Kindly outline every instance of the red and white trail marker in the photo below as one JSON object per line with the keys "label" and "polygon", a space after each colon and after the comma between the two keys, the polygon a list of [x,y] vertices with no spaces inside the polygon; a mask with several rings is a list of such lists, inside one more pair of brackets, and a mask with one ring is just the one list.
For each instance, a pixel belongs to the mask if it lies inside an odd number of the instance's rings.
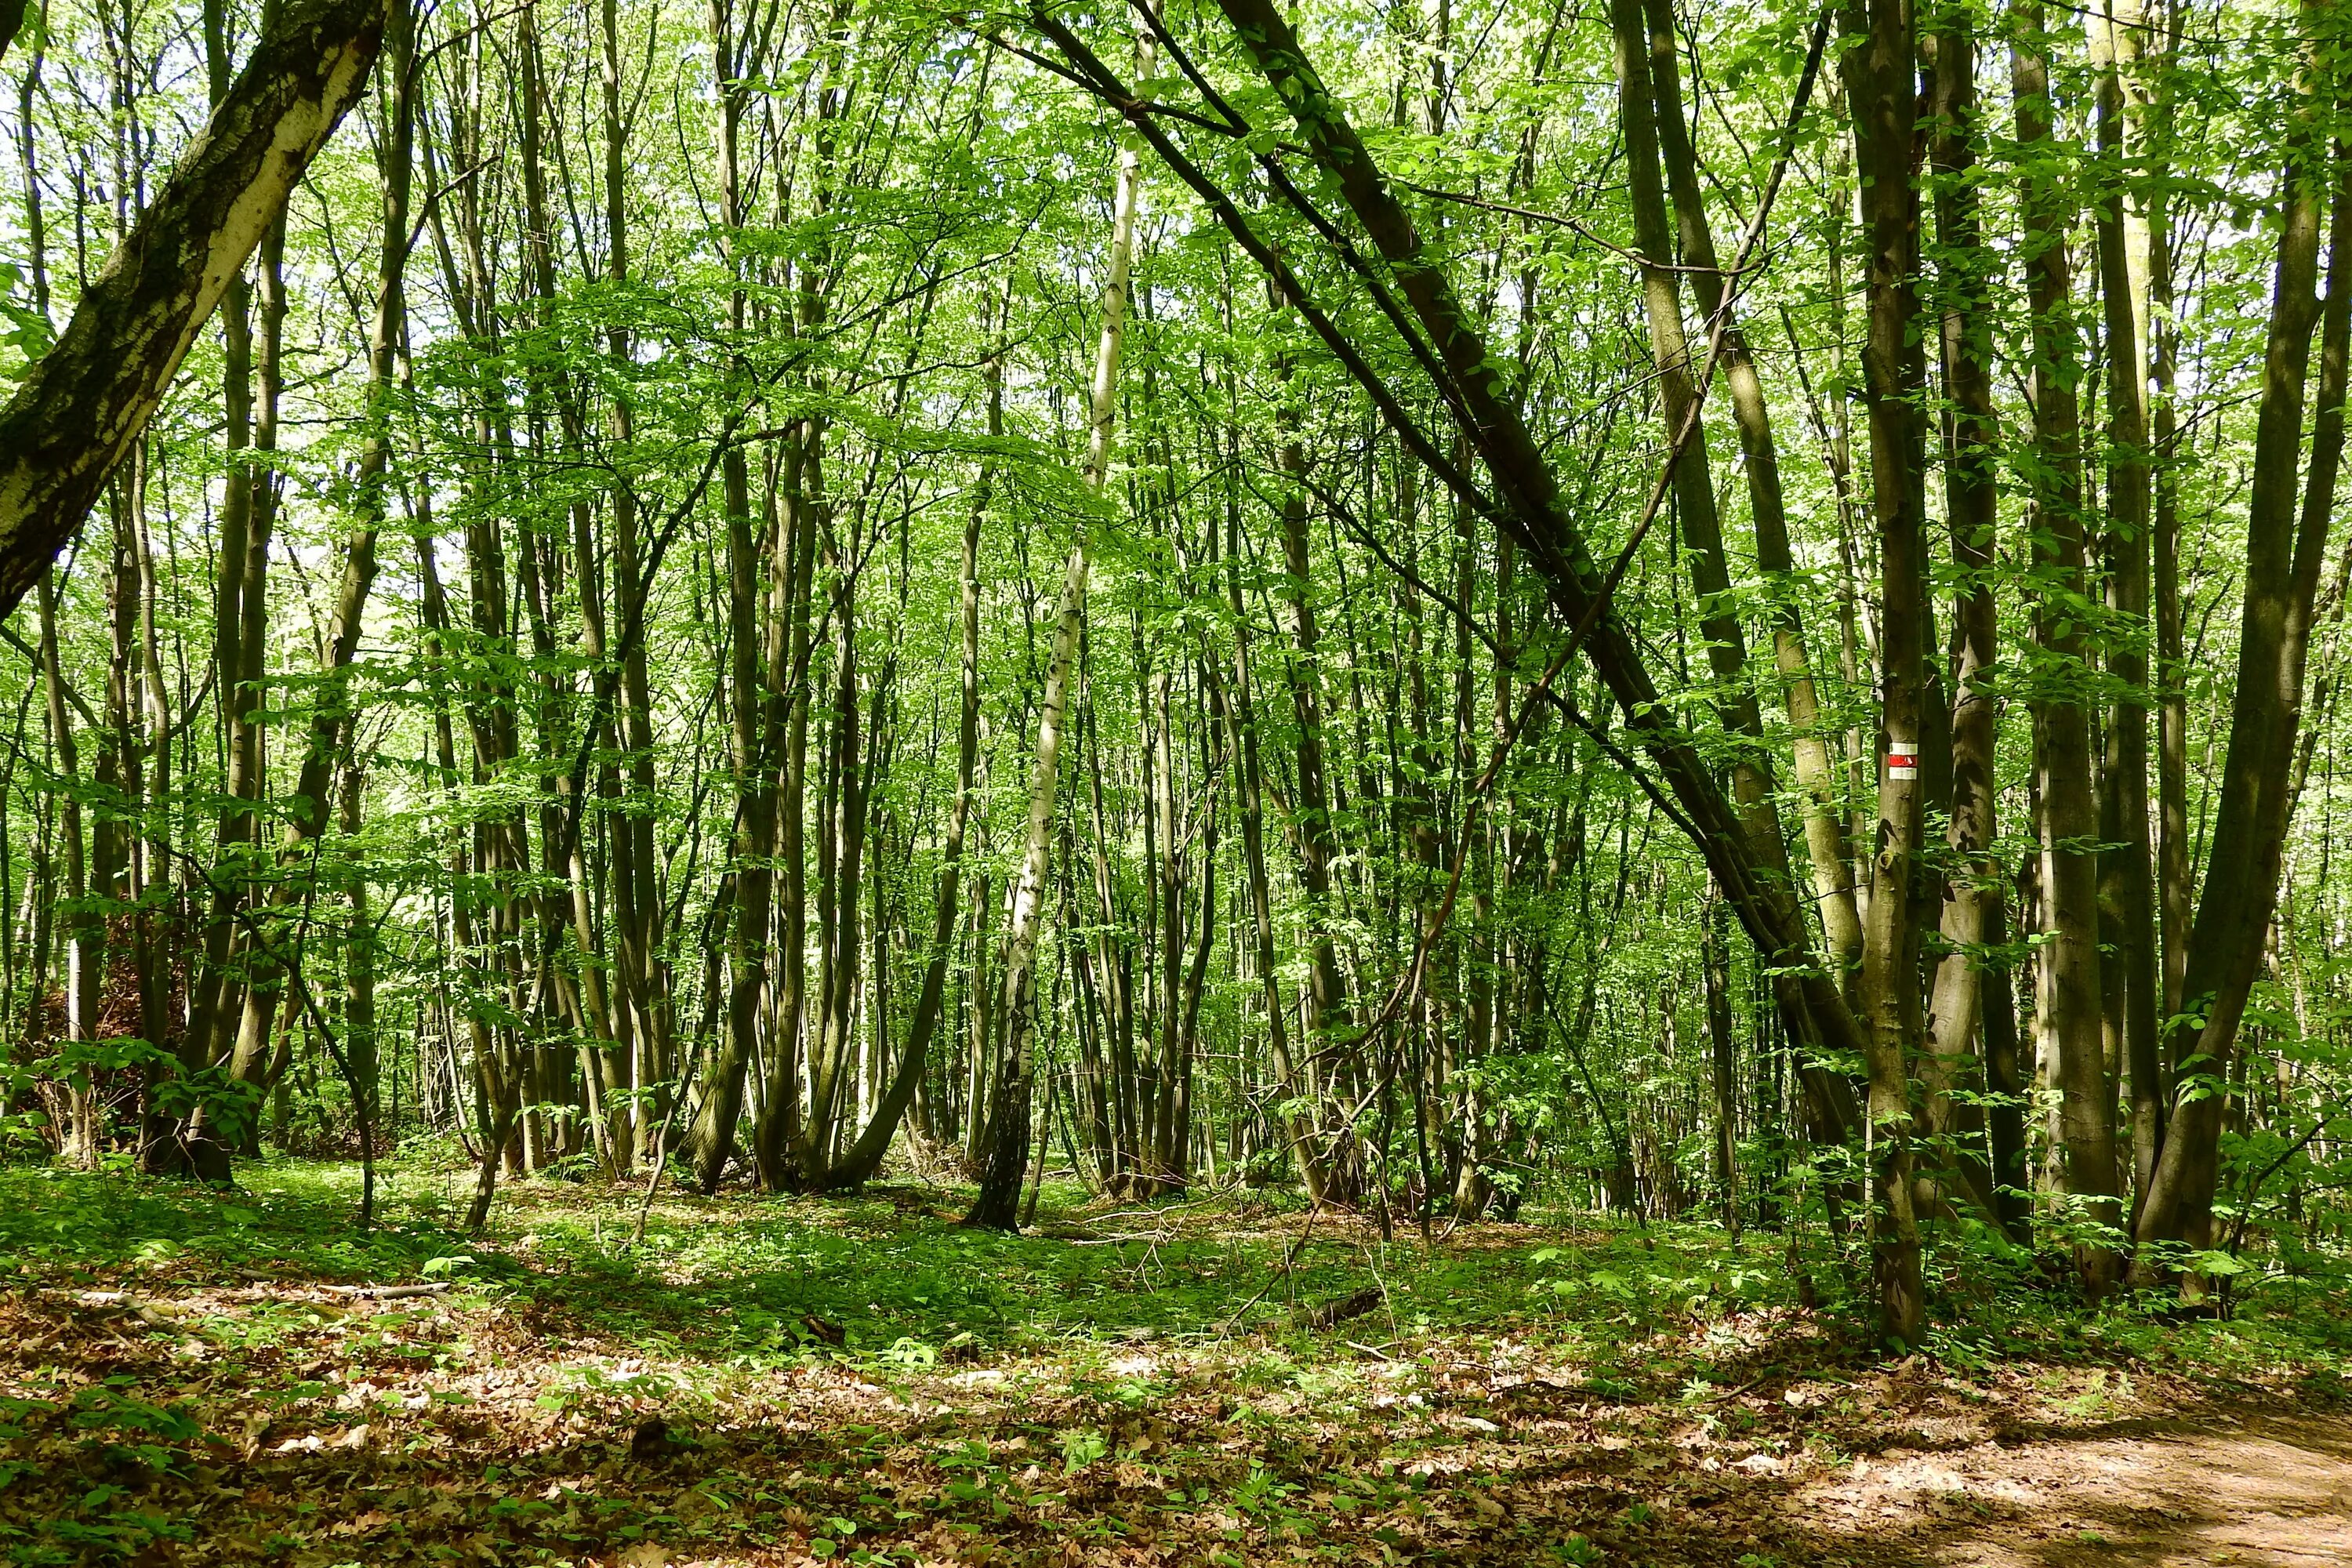
{"label": "red and white trail marker", "polygon": [[1914,779],[1917,776],[1918,760],[1916,750],[1895,748],[1889,751],[1886,756],[1886,773],[1890,779],[1904,780]]}

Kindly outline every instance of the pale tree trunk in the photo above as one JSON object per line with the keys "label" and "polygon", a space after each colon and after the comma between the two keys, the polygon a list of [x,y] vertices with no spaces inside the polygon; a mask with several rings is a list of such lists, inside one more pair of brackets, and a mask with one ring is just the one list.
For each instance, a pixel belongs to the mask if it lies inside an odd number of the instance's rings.
{"label": "pale tree trunk", "polygon": [[1862,936],[1845,827],[1837,800],[1835,764],[1826,738],[1792,582],[1795,570],[1776,444],[1764,390],[1750,348],[1725,297],[1726,287],[1703,198],[1696,156],[1683,118],[1676,33],[1666,0],[1644,0],[1658,138],[1676,219],[1681,252],[1696,301],[1706,321],[1724,320],[1720,361],[1749,497],[1759,568],[1773,586],[1770,613],[1775,660],[1782,686],[1815,897],[1829,953],[1843,970],[1859,964]]}
{"label": "pale tree trunk", "polygon": [[1788,500],[1780,488],[1780,457],[1755,357],[1724,294],[1724,278],[1698,178],[1698,161],[1682,119],[1682,84],[1673,13],[1664,0],[1645,0],[1652,88],[1658,98],[1658,139],[1684,260],[1702,318],[1724,322],[1722,373],[1740,449],[1759,568],[1773,584],[1771,635],[1804,814],[1804,841],[1813,874],[1813,897],[1830,952],[1843,967],[1862,963],[1864,926],[1853,901],[1853,865],[1837,796],[1836,765],[1821,724],[1821,701],[1790,581],[1798,570],[1788,535]]}
{"label": "pale tree trunk", "polygon": [[[1695,412],[1694,355],[1684,324],[1665,195],[1660,181],[1661,151],[1675,188],[1683,253],[1711,318],[1725,310],[1724,289],[1697,189],[1695,161],[1683,121],[1670,17],[1654,16],[1646,27],[1640,0],[1612,0],[1621,104],[1637,247],[1642,256],[1643,297],[1667,438],[1691,429],[1672,477],[1695,597],[1724,728],[1738,740],[1731,768],[1733,794],[1753,864],[1778,886],[1793,887],[1759,709],[1748,687],[1745,632],[1736,612],[1702,414]],[[1784,570],[1788,554],[1776,458],[1753,362],[1731,322],[1723,325],[1727,377],[1732,385],[1759,539],[1777,532]],[[1858,931],[1843,843],[1827,795],[1827,755],[1822,749],[1815,759],[1823,793],[1809,795],[1807,829],[1832,952],[1842,952]],[[1841,1119],[1826,1073],[1808,1062],[1800,1065],[1816,1133],[1833,1138]],[[1811,698],[1810,678],[1790,687],[1801,715]],[[1788,991],[1794,977],[1780,974],[1774,984]],[[1790,641],[1801,674],[1802,647]],[[1784,622],[1775,640],[1792,637]]]}
{"label": "pale tree trunk", "polygon": [[[1089,577],[1090,525],[1080,518],[1067,560],[1040,710],[1023,855],[1008,921],[1003,983],[1004,1039],[989,1112],[985,1165],[979,1193],[964,1224],[999,1230],[1015,1230],[1028,1128],[1036,1017],[1036,949],[1048,876],[1061,742]],[[1102,301],[1102,317],[1089,402],[1089,429],[1084,481],[1095,498],[1105,494],[1118,406],[1118,387],[1140,176],[1140,153],[1131,140],[1120,149]],[[1152,49],[1148,35],[1138,40],[1139,76],[1150,76]]]}
{"label": "pale tree trunk", "polygon": [[[251,782],[257,799],[268,789],[268,726],[263,715],[268,635],[268,566],[280,500],[279,475],[275,467],[283,386],[284,321],[288,307],[283,268],[285,225],[282,211],[267,229],[258,248],[254,279],[259,327],[253,342],[254,418],[247,471],[251,512],[247,544],[249,592],[241,675],[253,702],[248,742],[254,751]],[[265,1089],[273,1026],[284,992],[277,960],[257,932],[250,931],[243,984],[232,989],[221,1021],[230,1078]],[[270,873],[257,828],[255,862],[247,873],[268,879]],[[259,1153],[257,1121],[245,1126],[240,1142],[248,1154]],[[268,903],[284,902],[291,891],[281,877],[265,889]]]}
{"label": "pale tree trunk", "polygon": [[[141,1037],[160,1047],[178,1022],[168,1015],[172,973],[163,954],[178,952],[183,907],[173,888],[173,814],[167,810],[148,811],[134,923],[141,1009]],[[129,517],[138,582],[139,685],[142,717],[152,762],[152,799],[159,804],[168,801],[174,785],[173,703],[163,664],[158,622],[161,587],[145,498],[152,452],[142,449],[131,475]],[[144,1068],[137,1162],[142,1171],[152,1170],[169,1148],[169,1123],[156,1110],[154,1089],[162,1076],[156,1063]],[[5,1016],[5,980],[0,980],[0,1016]],[[151,900],[146,894],[149,887],[162,889],[161,900]]]}
{"label": "pale tree trunk", "polygon": [[[2161,931],[2161,1016],[2168,1019],[2179,1011],[2193,895],[2188,790],[2188,713],[2179,567],[2179,428],[2174,395],[2179,340],[2174,297],[2170,199],[2166,185],[2175,136],[2174,94],[2164,83],[2177,52],[2184,7],[2176,0],[2165,0],[2163,51],[2154,73],[2159,84],[2150,117],[2149,251],[2151,438],[2156,463],[2151,533],[2158,714],[2158,917]],[[2144,1207],[2148,1189],[2144,1184],[2136,1202]],[[2157,1131],[2160,1150],[2164,1131],[2160,1109]],[[2160,1073],[2170,1065],[2159,1059]]]}
{"label": "pale tree trunk", "polygon": [[387,0],[292,0],[163,185],[79,300],[70,322],[0,412],[0,616],[12,610],[47,563],[79,530],[91,505],[167,392],[182,359],[313,156],[362,89],[386,26]]}

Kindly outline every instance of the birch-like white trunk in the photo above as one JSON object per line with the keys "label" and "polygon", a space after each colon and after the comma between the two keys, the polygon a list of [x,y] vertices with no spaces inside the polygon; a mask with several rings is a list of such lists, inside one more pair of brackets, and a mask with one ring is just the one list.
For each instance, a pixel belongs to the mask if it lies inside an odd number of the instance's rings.
{"label": "birch-like white trunk", "polygon": [[[1003,980],[1004,1034],[1002,1067],[990,1113],[992,1131],[982,1187],[965,1223],[1000,1229],[1016,1229],[1036,1022],[1035,966],[1041,916],[1048,878],[1058,769],[1073,668],[1090,574],[1090,531],[1083,517],[1076,527],[1066,567],[1051,655],[1040,710],[1022,864],[1012,897]],[[1098,498],[1105,489],[1116,422],[1118,382],[1127,310],[1140,163],[1139,149],[1130,139],[1122,149],[1116,182],[1113,220],[1103,294],[1102,319],[1090,396],[1088,440],[1084,476],[1089,492]],[[1138,42],[1138,79],[1151,75],[1153,48],[1148,34]]]}

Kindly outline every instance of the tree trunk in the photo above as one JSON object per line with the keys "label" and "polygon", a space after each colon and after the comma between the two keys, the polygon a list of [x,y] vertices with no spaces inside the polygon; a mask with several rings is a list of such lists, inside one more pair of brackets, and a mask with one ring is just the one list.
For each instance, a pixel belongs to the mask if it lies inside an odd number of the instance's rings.
{"label": "tree trunk", "polygon": [[[1087,520],[1079,518],[1066,563],[1038,721],[1022,863],[1012,894],[1002,983],[1004,1037],[987,1118],[986,1160],[976,1201],[963,1220],[966,1225],[1007,1231],[1017,1229],[1023,1164],[1027,1144],[1036,1015],[1035,953],[1049,869],[1061,742],[1089,578],[1090,536]],[[1129,142],[1119,156],[1089,410],[1089,433],[1084,481],[1094,498],[1104,498],[1118,406],[1117,397],[1140,174],[1139,150]],[[1152,49],[1147,34],[1138,42],[1139,74],[1149,76]]]}
{"label": "tree trunk", "polygon": [[1999,905],[2001,868],[1991,853],[1996,829],[1999,700],[1990,685],[2000,655],[1994,582],[2000,431],[1992,390],[1990,325],[1983,303],[1994,268],[1982,238],[1975,174],[1980,120],[1975,79],[1976,42],[1965,11],[1948,10],[1932,37],[1931,147],[1940,260],[1939,343],[1945,391],[1952,407],[1946,419],[1946,508],[1957,581],[1952,647],[1951,795],[1948,844],[1954,859],[1938,928],[1945,952],[1934,962],[1921,1061],[1923,1131],[1930,1144],[1931,1180],[1921,1182],[1921,1198],[1939,1202],[1948,1189],[1990,1216],[1999,1208],[1981,1144],[1983,1117],[1959,1091],[1981,1085],[1981,1062],[1971,1058],[1980,1032],[1990,914]]}
{"label": "tree trunk", "polygon": [[[717,1189],[733,1146],[748,1073],[758,1050],[770,985],[768,961],[777,815],[776,775],[771,761],[764,601],[761,555],[777,548],[773,539],[753,540],[746,457],[741,446],[732,445],[720,456],[721,498],[726,516],[730,713],[738,803],[736,897],[730,929],[729,994],[723,1032],[707,1070],[703,1093],[687,1144],[697,1186],[707,1195]],[[727,0],[714,0],[709,16],[720,102],[716,141],[721,222],[732,235],[743,223],[739,158],[740,48]],[[745,330],[746,297],[740,276],[743,262],[730,247],[738,284],[730,293],[729,329],[739,337]],[[739,397],[748,395],[748,367],[739,353],[729,361]]]}
{"label": "tree trunk", "polygon": [[[1748,683],[1745,634],[1735,607],[1690,348],[1685,331],[1659,161],[1662,141],[1677,178],[1684,254],[1704,296],[1713,293],[1711,318],[1726,311],[1723,289],[1696,182],[1695,163],[1683,122],[1670,17],[1654,17],[1645,30],[1641,0],[1612,0],[1622,113],[1637,247],[1642,256],[1643,297],[1667,438],[1685,442],[1672,477],[1700,628],[1717,689],[1720,720],[1737,746],[1730,767],[1733,798],[1756,873],[1777,889],[1793,887],[1760,714]],[[1740,419],[1752,503],[1760,486],[1759,538],[1774,531],[1780,513],[1777,468],[1753,364],[1727,318],[1722,321],[1727,360],[1736,355],[1735,402],[1744,391],[1748,412]],[[1836,872],[1822,911],[1833,952],[1849,937],[1842,922],[1853,913],[1851,887],[1844,882],[1842,836],[1822,835],[1808,847],[1832,855]],[[1807,1063],[1802,1071],[1816,1128],[1827,1130],[1841,1121],[1825,1072]]]}
{"label": "tree trunk", "polygon": [[0,616],[8,613],[81,526],[92,503],[166,393],[182,359],[320,145],[356,99],[383,39],[387,0],[289,0],[276,26],[262,37],[236,83],[79,301],[69,323],[0,412]]}
{"label": "tree trunk", "polygon": [[2146,16],[2138,0],[2110,0],[2105,14],[2089,20],[2100,154],[2096,229],[2108,371],[2106,592],[2112,628],[2105,662],[2119,690],[2103,718],[2100,817],[2099,902],[2107,1059],[2122,1064],[2130,1080],[2134,1190],[2143,1200],[2160,1144],[2165,1088],[2160,1062],[2153,869],[2150,848],[2147,629],[2150,605],[2150,476],[2148,448],[2149,229],[2138,182],[2126,171],[2146,151],[2146,87],[2138,72]]}
{"label": "tree trunk", "polygon": [[[2172,1107],[2156,1170],[2135,1227],[2135,1278],[2150,1280],[2178,1263],[2158,1246],[2175,1242],[2197,1252],[2213,1247],[2212,1209],[2232,1049],[2272,919],[2288,809],[2287,783],[2300,720],[2309,629],[2344,437],[2345,350],[2352,310],[2352,181],[2320,137],[2312,79],[2319,68],[2308,64],[2294,118],[2284,174],[2280,235],[2248,508],[2244,593],[2229,737],[2207,875],[2189,943],[2181,1009],[2167,1024],[2174,1081]],[[2321,397],[2300,521],[2296,510],[2300,448],[2313,328],[2320,311],[2315,288],[2321,210],[2332,184],[2336,210],[2331,236],[2327,336]],[[2191,1272],[2184,1289],[2201,1300],[2204,1280]],[[2321,13],[2306,5],[2306,26]]]}
{"label": "tree trunk", "polygon": [[[2058,1068],[2063,1190],[2078,1202],[2078,1219],[2100,1227],[2121,1224],[2102,1028],[2096,888],[2099,821],[2092,784],[2084,616],[2087,580],[2078,405],[2081,357],[2071,316],[2072,274],[2066,231],[2074,218],[2046,163],[2056,154],[2049,92],[2049,38],[2038,2],[2016,5],[2012,66],[2018,138],[2043,161],[2026,181],[2021,202],[2034,353],[2032,385],[2036,440],[2027,523],[2035,550],[2033,731],[2044,911],[2044,1009],[2041,1023]],[[2119,1272],[2119,1255],[2095,1237],[2077,1242],[2076,1260],[2085,1289],[2095,1297],[2112,1288]]]}
{"label": "tree trunk", "polygon": [[1870,0],[1844,60],[1867,248],[1864,399],[1868,418],[1873,501],[1881,568],[1879,741],[1883,749],[1862,981],[1869,1079],[1874,1283],[1880,1338],[1897,1346],[1916,1345],[1923,1321],[1921,1262],[1911,1188],[1913,1118],[1908,1062],[1921,1044],[1920,940],[1914,900],[1926,869],[1921,858],[1926,782],[1921,773],[1927,715],[1929,625],[1919,418],[1918,203],[1910,168],[1915,130],[1916,35],[1910,0]]}

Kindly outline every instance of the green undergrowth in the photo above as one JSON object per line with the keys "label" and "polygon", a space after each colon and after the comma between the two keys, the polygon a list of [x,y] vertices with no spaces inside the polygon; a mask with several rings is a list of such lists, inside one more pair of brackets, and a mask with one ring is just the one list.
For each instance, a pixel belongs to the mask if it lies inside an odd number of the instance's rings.
{"label": "green undergrowth", "polygon": [[[1807,1294],[1820,1305],[1817,1354],[1859,1363],[1874,1359],[1864,1320],[1860,1251],[1816,1226],[1732,1237],[1713,1225],[1633,1226],[1576,1214],[1422,1237],[1402,1226],[1384,1242],[1370,1223],[1316,1220],[1285,1196],[1251,1194],[1106,1210],[1073,1184],[1049,1184],[1032,1230],[1013,1237],[961,1227],[967,1189],[902,1182],[835,1198],[699,1197],[666,1187],[639,1224],[642,1187],[530,1179],[503,1187],[488,1234],[472,1237],[458,1226],[471,1173],[420,1162],[381,1172],[377,1226],[354,1227],[356,1165],[286,1161],[242,1166],[236,1190],[30,1167],[0,1168],[0,1285],[120,1286],[128,1278],[394,1283],[446,1280],[460,1291],[533,1307],[548,1332],[632,1342],[714,1366],[761,1367],[815,1352],[921,1365],[1003,1354],[1048,1356],[1091,1342],[1221,1341],[1253,1333],[1271,1343],[1411,1342],[1448,1336],[1531,1339],[1592,1360],[1605,1385],[1637,1342],[1764,1311],[1794,1314]],[[2343,1386],[2352,1364],[2352,1317],[2337,1280],[2253,1272],[2242,1278],[2231,1320],[2183,1316],[2167,1300],[2143,1297],[2086,1311],[2061,1258],[1948,1233],[1934,1247],[1931,1357],[1961,1373],[2007,1358],[2139,1362],[2188,1374],[2259,1382],[2299,1371],[2320,1391]],[[1334,1327],[1307,1326],[1315,1308],[1379,1298]]]}
{"label": "green undergrowth", "polygon": [[[395,1561],[443,1560],[447,1541],[503,1540],[517,1562],[601,1562],[641,1541],[781,1542],[856,1563],[930,1561],[932,1526],[1027,1543],[1005,1561],[1066,1561],[1056,1537],[1123,1539],[1144,1495],[1202,1561],[1319,1531],[1346,1555],[1444,1503],[1475,1536],[1517,1470],[1497,1445],[1535,1443],[1538,1472],[1606,1432],[1630,1496],[1672,1474],[1706,1487],[1693,1445],[1832,1465],[1916,1437],[1903,1389],[2089,1424],[2181,1398],[2184,1378],[2214,1393],[2333,1403],[2352,1394],[2352,1321],[2326,1280],[2250,1268],[2232,1319],[2188,1318],[2146,1299],[2084,1309],[2063,1255],[2034,1255],[1970,1232],[1937,1233],[1927,1353],[1894,1361],[1868,1341],[1860,1245],[1812,1224],[1734,1237],[1709,1225],[1636,1226],[1560,1214],[1422,1236],[1252,1193],[1108,1209],[1049,1184],[1033,1230],[1010,1237],[961,1227],[968,1190],[900,1181],[827,1200],[693,1194],[536,1178],[503,1187],[486,1236],[461,1229],[468,1172],[413,1161],[382,1173],[379,1225],[356,1231],[354,1167],[275,1161],[242,1167],[235,1191],[29,1167],[0,1168],[0,1563],[171,1563],[165,1545],[242,1542],[222,1558],[333,1568],[352,1558],[336,1531],[412,1530]],[[673,1457],[726,1507],[698,1522],[678,1503],[667,1462]],[[1555,1555],[1592,1521],[1515,1525]],[[653,1416],[658,1454],[634,1467],[631,1431]],[[374,1300],[320,1286],[440,1286]],[[226,1523],[191,1511],[204,1497],[241,1498]]]}

